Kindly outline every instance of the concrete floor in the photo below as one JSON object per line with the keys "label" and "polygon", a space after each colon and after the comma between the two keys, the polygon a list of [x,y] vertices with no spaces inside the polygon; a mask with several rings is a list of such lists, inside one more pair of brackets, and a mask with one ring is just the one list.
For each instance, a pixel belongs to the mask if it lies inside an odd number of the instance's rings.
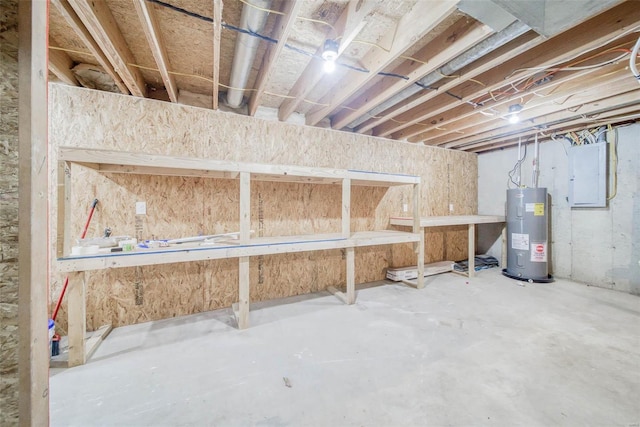
{"label": "concrete floor", "polygon": [[552,284],[525,284],[502,277],[496,269],[481,272],[472,280],[451,273],[432,277],[423,291],[392,283],[358,290],[356,305],[348,307],[326,293],[254,305],[251,329],[238,331],[229,309],[115,329],[85,367],[51,370],[51,425],[111,425],[322,426],[513,425],[538,426],[557,425],[640,426],[640,297],[560,280]]}

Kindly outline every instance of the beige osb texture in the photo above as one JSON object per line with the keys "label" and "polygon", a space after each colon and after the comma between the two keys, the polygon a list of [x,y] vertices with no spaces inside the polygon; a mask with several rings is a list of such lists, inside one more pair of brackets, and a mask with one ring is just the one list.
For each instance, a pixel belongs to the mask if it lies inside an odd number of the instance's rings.
{"label": "beige osb texture", "polygon": [[13,0],[3,1],[0,16],[0,190],[0,352],[0,426],[12,426],[18,424],[18,248],[18,41],[17,18],[18,2]]}
{"label": "beige osb texture", "polygon": [[[159,29],[167,55],[168,68],[173,74],[179,90],[211,96],[213,89],[213,24],[206,21],[213,17],[213,1],[172,0],[170,4],[197,15],[192,16],[155,3],[148,3],[148,7],[155,12]],[[134,66],[138,68],[152,93],[163,90],[164,85],[132,0],[105,0],[121,33],[134,58]],[[310,0],[300,6],[298,17],[318,20],[326,23],[311,22],[303,19],[296,19],[286,43],[313,55],[327,38],[335,38],[339,35],[331,28],[348,4],[347,0],[326,1]],[[362,58],[369,52],[378,49],[370,43],[381,43],[385,35],[393,32],[397,22],[415,5],[415,0],[369,0],[376,4],[374,11],[363,19],[368,23],[356,39],[365,43],[354,42],[345,51],[339,61],[354,66],[361,66]],[[312,58],[285,47],[276,61],[261,103],[265,107],[276,108],[280,106],[298,78],[307,66]],[[67,53],[75,63],[96,64],[96,59],[53,5],[50,9],[50,41],[52,45],[68,49]],[[238,34],[233,30],[223,28],[220,46],[220,92],[223,99],[230,81],[231,66]],[[333,75],[324,77],[307,98],[317,101],[337,82],[353,73],[345,68],[340,67]],[[265,41],[260,41],[244,94],[246,100],[251,96],[263,59],[269,43]],[[237,0],[225,0],[223,4],[222,18],[224,23],[238,27],[244,4]],[[278,14],[270,13],[261,34],[278,38],[274,31]],[[301,103],[297,110],[306,114],[313,106],[308,103]],[[283,1],[273,1],[270,8],[277,11],[283,7]]]}
{"label": "beige osb texture", "polygon": [[[237,161],[351,169],[418,175],[422,177],[421,209],[422,215],[447,215],[450,203],[454,208],[453,214],[475,214],[477,209],[476,156],[472,154],[348,133],[250,118],[233,114],[58,85],[50,85],[52,162],[56,162],[55,147],[65,145]],[[89,234],[99,236],[108,225],[115,234],[133,234],[140,238],[165,238],[238,231],[239,184],[236,180],[109,174],[101,174],[80,166],[72,166],[71,227],[74,236],[80,233],[93,197],[100,200]],[[88,285],[88,316],[90,329],[109,322],[120,325],[227,307],[237,300],[237,259],[113,270],[93,273]],[[340,186],[261,182],[253,181],[251,188],[251,226],[255,236],[270,236],[341,231],[340,207],[342,194]],[[250,266],[251,298],[255,301],[314,292],[330,286],[342,287],[345,282],[343,250],[253,257]],[[412,191],[409,185],[391,188],[352,187],[352,230],[359,231],[389,228],[389,216],[411,215]],[[411,265],[416,262],[411,244],[356,249],[356,282],[365,282],[383,279],[386,267]],[[466,228],[443,228],[426,231],[426,262],[465,258],[467,244]],[[147,216],[135,217],[135,201],[147,202]],[[52,286],[52,304],[59,294],[60,278]],[[54,186],[58,176],[54,174],[50,180]]]}
{"label": "beige osb texture", "polygon": [[67,48],[65,52],[75,63],[85,63],[94,65],[98,64],[97,60],[72,28],[60,13],[54,3],[51,3],[49,7],[49,40],[50,46]]}

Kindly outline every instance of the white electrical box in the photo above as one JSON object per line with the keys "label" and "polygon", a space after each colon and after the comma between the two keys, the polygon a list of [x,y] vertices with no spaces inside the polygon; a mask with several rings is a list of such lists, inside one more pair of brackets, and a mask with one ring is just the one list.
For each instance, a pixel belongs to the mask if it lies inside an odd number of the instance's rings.
{"label": "white electrical box", "polygon": [[607,142],[600,142],[595,144],[575,145],[571,146],[569,150],[569,204],[571,208],[592,207],[606,207],[607,199],[607,172],[606,167],[607,157]]}

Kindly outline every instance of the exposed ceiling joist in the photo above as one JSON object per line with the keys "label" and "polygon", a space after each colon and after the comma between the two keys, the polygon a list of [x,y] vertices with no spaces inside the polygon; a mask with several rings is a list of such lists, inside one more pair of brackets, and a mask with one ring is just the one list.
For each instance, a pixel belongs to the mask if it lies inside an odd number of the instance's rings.
{"label": "exposed ceiling joist", "polygon": [[[362,29],[366,23],[365,19],[367,15],[373,9],[375,2],[371,1],[351,0],[347,5],[334,26],[335,32],[331,29],[326,33],[327,38],[335,38],[340,37],[339,57],[346,48],[355,38]],[[305,98],[321,80],[324,74],[320,61],[316,59],[320,57],[323,51],[323,44],[321,44],[310,61],[289,92],[286,99],[281,105],[278,112],[278,118],[282,121],[286,121]]]}
{"label": "exposed ceiling joist", "polygon": [[351,109],[345,109],[337,113],[332,119],[332,128],[341,129],[370,110],[386,100],[396,93],[413,84],[422,77],[434,71],[475,45],[484,39],[492,33],[491,28],[478,22],[474,22],[465,18],[461,18],[453,26],[419,51],[413,56],[419,59],[424,58],[424,63],[409,60],[393,72],[407,77],[409,79],[384,78],[349,105]]}
{"label": "exposed ceiling joist", "polygon": [[136,62],[106,2],[102,1],[78,0],[69,0],[69,2],[86,27],[102,50],[133,95],[142,97],[146,96],[146,86],[143,78],[139,70],[131,65]]}
{"label": "exposed ceiling joist", "polygon": [[[469,109],[462,105],[446,112],[447,118],[438,125],[408,139],[413,142],[424,141],[449,135],[451,139],[455,139],[455,135],[460,135],[465,128],[490,120],[496,117],[503,117],[507,115],[509,105],[516,103],[533,103],[537,102],[531,97],[546,97],[544,102],[555,102],[573,94],[583,88],[585,84],[591,84],[598,79],[611,74],[611,68],[605,69],[593,69],[578,71],[563,75],[546,84],[537,90],[534,88],[518,93],[482,107]],[[526,98],[526,102],[522,101]]]}
{"label": "exposed ceiling joist", "polygon": [[[265,28],[238,26],[246,9],[241,2],[218,0],[207,2],[157,2],[150,0],[50,0],[55,4],[50,19],[50,37],[60,51],[52,51],[49,68],[65,82],[113,92],[112,78],[123,93],[145,94],[145,81],[163,82],[167,92],[159,87],[154,97],[206,108],[218,108],[219,88],[231,85],[234,40],[239,37],[270,38],[274,43],[257,42],[256,59],[248,61],[250,82],[254,80],[247,109],[235,110],[235,114],[252,114],[264,107],[265,118],[276,119],[269,111],[278,110],[278,119],[285,121],[294,113],[306,114],[306,124],[325,123],[329,117],[333,128],[344,128],[397,140],[419,141],[465,151],[489,150],[516,141],[517,136],[552,128],[556,131],[640,114],[640,105],[615,105],[638,87],[633,77],[608,63],[617,60],[619,68],[629,64],[629,50],[640,34],[640,11],[635,0],[583,0],[589,5],[582,8],[552,0],[540,0],[546,10],[559,7],[570,20],[556,16],[520,16],[518,20],[497,5],[512,4],[507,0],[370,0],[273,1],[275,12],[261,2],[262,14],[273,12]],[[324,73],[321,58],[326,38],[338,41],[339,62],[363,69],[358,71],[341,68],[332,77]],[[531,19],[542,18],[545,29],[552,20],[570,29],[548,39],[524,25]],[[507,124],[506,117],[512,104],[522,105],[520,124]],[[140,67],[155,60],[160,74]],[[607,95],[606,110],[595,104]],[[352,46],[356,38],[370,47]],[[287,41],[295,52],[281,51]],[[296,15],[307,22],[294,22]],[[482,24],[493,28],[492,35]]]}
{"label": "exposed ceiling joist", "polygon": [[250,98],[248,110],[250,116],[254,116],[260,103],[261,98],[266,88],[266,85],[274,70],[276,61],[287,41],[289,34],[298,15],[302,2],[296,1],[288,1],[283,3],[283,7],[281,11],[284,14],[278,16],[274,32],[272,37],[279,41],[275,44],[270,44],[264,57],[258,74],[258,78],[253,92]]}
{"label": "exposed ceiling joist", "polygon": [[582,104],[570,106],[566,108],[547,109],[546,114],[537,116],[536,121],[542,124],[547,124],[543,126],[535,124],[527,123],[519,127],[514,128],[510,126],[505,126],[501,128],[487,130],[453,142],[446,144],[444,148],[453,148],[470,145],[475,143],[475,141],[488,140],[504,134],[508,132],[516,134],[528,130],[548,130],[552,128],[554,122],[561,123],[579,118],[592,119],[605,112],[614,111],[618,111],[624,108],[637,109],[637,100],[639,99],[640,89],[633,90],[611,96],[605,92],[601,92],[601,98]]}
{"label": "exposed ceiling joist", "polygon": [[49,58],[48,69],[52,72],[63,82],[70,85],[78,86],[79,84],[71,69],[73,66],[73,62],[69,56],[64,52],[50,47],[49,50]]}
{"label": "exposed ceiling joist", "polygon": [[[493,138],[464,146],[464,150],[477,153],[503,148],[518,144],[518,138],[524,138],[531,137],[537,133],[544,138],[557,133],[565,134],[565,133],[582,129],[586,127],[600,126],[608,124],[640,119],[640,113],[636,106],[625,106],[606,111],[602,111],[594,113],[589,116],[583,115],[575,115],[552,124],[547,125],[543,130],[536,128],[529,128],[525,132],[504,134],[498,137]],[[618,102],[614,97],[613,102]],[[634,95],[640,97],[640,93]]]}
{"label": "exposed ceiling joist", "polygon": [[395,121],[391,120],[395,117],[414,108],[463,83],[469,81],[478,75],[497,66],[544,41],[542,37],[531,31],[518,38],[466,67],[458,73],[458,77],[448,80],[433,91],[422,91],[406,99],[406,100],[379,114],[379,117],[373,118],[367,121],[357,128],[356,131],[362,133],[366,132],[371,129],[374,129],[373,134],[377,136],[386,136],[396,130],[398,125]]}
{"label": "exposed ceiling joist", "polygon": [[[436,145],[447,143],[445,147],[450,148],[456,142],[449,142],[458,139],[459,132],[463,132],[468,135],[477,135],[488,130],[508,125],[513,128],[524,126],[530,121],[539,122],[538,118],[555,111],[578,107],[591,99],[600,96],[609,96],[613,94],[623,92],[628,89],[627,81],[629,77],[629,72],[622,67],[617,67],[617,72],[609,67],[601,70],[588,70],[563,84],[561,83],[547,89],[547,94],[532,95],[531,99],[524,103],[524,107],[519,114],[521,123],[516,125],[509,124],[506,117],[507,113],[506,105],[518,100],[517,98],[501,103],[505,114],[496,114],[492,116],[487,116],[485,110],[463,120],[463,125],[455,128],[455,136],[448,132],[431,131],[428,135],[420,136],[420,140],[430,145]],[[590,71],[590,78],[583,78]]]}
{"label": "exposed ceiling joist", "polygon": [[[615,9],[615,13],[609,13],[601,15],[588,22],[542,44],[494,69],[477,77],[485,86],[480,86],[472,82],[465,83],[456,91],[463,94],[462,99],[455,99],[445,94],[439,96],[437,102],[432,102],[425,108],[417,108],[397,117],[405,124],[398,125],[403,129],[390,135],[395,139],[411,138],[456,119],[460,116],[460,110],[454,112],[452,109],[459,105],[462,110],[471,111],[476,109],[468,103],[490,92],[504,87],[510,88],[512,83],[535,74],[540,68],[551,67],[570,61],[584,54],[604,46],[615,39],[631,33],[640,26],[640,9],[629,3],[620,8]],[[429,125],[414,125],[407,127],[409,123],[419,123],[433,123]],[[517,73],[512,72],[520,69],[528,69]]]}
{"label": "exposed ceiling joist", "polygon": [[122,79],[113,67],[111,63],[104,54],[72,7],[67,0],[51,0],[60,13],[64,18],[69,26],[73,29],[78,36],[93,55],[97,61],[109,75],[113,78],[116,85],[123,94],[129,94],[130,92],[128,88],[124,83]]}
{"label": "exposed ceiling joist", "polygon": [[166,90],[172,102],[178,102],[178,94],[174,76],[169,73],[169,62],[158,24],[154,8],[144,0],[133,0],[135,6],[145,34],[151,50],[159,70]]}
{"label": "exposed ceiling joist", "polygon": [[456,10],[457,0],[444,0],[437,3],[422,1],[418,1],[409,13],[404,15],[398,23],[395,29],[386,34],[381,42],[382,46],[390,46],[388,51],[378,49],[370,51],[362,60],[362,66],[370,71],[366,73],[351,71],[319,101],[326,106],[313,109],[306,117],[306,124],[315,125],[334,111],[343,103],[387,67],[417,41],[422,38],[452,13]]}
{"label": "exposed ceiling joist", "polygon": [[220,50],[221,40],[222,18],[223,3],[222,0],[213,0],[213,14],[214,12],[213,21],[213,68],[212,77],[213,83],[212,106],[214,110],[218,109],[219,88],[220,72]]}

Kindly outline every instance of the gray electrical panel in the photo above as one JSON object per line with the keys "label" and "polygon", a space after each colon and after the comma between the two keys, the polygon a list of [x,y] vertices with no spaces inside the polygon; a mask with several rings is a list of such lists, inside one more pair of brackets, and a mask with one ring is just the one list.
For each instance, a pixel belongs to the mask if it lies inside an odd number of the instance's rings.
{"label": "gray electrical panel", "polygon": [[607,187],[606,160],[607,161],[606,151],[607,143],[605,142],[593,143],[595,144],[575,145],[571,146],[569,150],[569,204],[571,208],[590,207],[606,207]]}

